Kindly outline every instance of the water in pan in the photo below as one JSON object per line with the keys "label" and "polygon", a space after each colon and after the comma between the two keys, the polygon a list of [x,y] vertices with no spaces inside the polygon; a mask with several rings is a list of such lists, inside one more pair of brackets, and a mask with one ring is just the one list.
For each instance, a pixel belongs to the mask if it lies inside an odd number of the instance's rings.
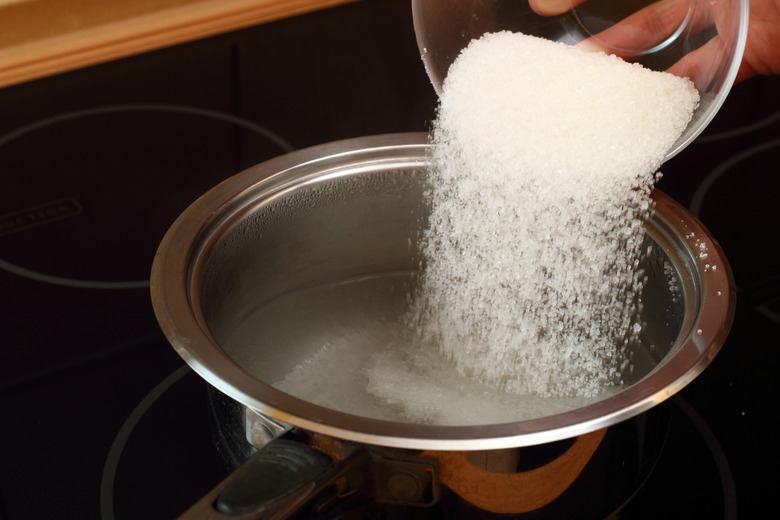
{"label": "water in pan", "polygon": [[[294,396],[333,409],[361,416],[395,421],[447,425],[489,424],[522,420],[549,415],[580,407],[604,397],[547,398],[506,393],[462,375],[444,360],[436,345],[421,343],[418,337],[410,332],[403,318],[408,309],[410,288],[416,275],[411,271],[399,271],[363,276],[293,291],[256,310],[245,319],[223,343],[223,348],[237,362],[256,377]],[[650,348],[636,348],[632,360],[638,374],[647,373],[655,364]]]}

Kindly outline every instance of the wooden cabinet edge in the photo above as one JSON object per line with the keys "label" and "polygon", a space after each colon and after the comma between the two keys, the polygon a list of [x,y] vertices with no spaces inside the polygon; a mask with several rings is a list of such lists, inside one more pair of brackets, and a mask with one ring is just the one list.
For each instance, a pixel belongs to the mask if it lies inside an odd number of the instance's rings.
{"label": "wooden cabinet edge", "polygon": [[351,0],[267,0],[240,4],[205,2],[199,7],[198,3],[188,6],[155,13],[24,44],[8,49],[1,49],[4,58],[0,62],[0,87],[8,86],[165,47],[306,13],[355,1]]}

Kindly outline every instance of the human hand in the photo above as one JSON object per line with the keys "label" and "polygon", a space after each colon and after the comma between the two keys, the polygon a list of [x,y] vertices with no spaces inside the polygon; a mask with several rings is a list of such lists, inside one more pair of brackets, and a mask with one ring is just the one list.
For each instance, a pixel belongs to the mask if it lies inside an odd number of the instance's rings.
{"label": "human hand", "polygon": [[[683,76],[696,77],[698,73],[722,49],[723,39],[734,30],[727,12],[719,2],[711,2],[704,8],[698,9],[692,3],[700,0],[660,0],[650,4],[611,27],[584,41],[582,46],[605,51],[629,59],[634,58],[638,49],[649,49],[665,41],[686,21],[692,31],[699,31],[713,24],[719,33],[706,43],[669,68],[668,72]],[[757,74],[767,75],[780,74],[780,0],[751,0],[748,33],[743,57],[736,79],[741,81]],[[542,16],[559,15],[576,7],[587,0],[529,0],[532,9]]]}
{"label": "human hand", "polygon": [[748,34],[744,56],[736,81],[740,81],[757,74],[764,75],[771,75],[780,74],[780,0],[751,0]]}

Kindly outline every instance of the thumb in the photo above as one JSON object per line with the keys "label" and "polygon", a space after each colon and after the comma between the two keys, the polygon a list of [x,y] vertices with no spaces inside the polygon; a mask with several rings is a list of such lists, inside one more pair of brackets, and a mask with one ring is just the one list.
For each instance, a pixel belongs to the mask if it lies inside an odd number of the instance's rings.
{"label": "thumb", "polygon": [[532,9],[538,14],[546,16],[561,14],[572,9],[586,0],[529,0],[529,3]]}

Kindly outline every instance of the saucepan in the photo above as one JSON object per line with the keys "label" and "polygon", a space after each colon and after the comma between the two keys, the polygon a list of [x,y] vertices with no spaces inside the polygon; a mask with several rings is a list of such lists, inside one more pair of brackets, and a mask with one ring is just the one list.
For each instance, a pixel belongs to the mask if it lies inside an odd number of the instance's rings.
{"label": "saucepan", "polygon": [[[284,517],[304,508],[326,511],[345,501],[411,507],[446,508],[458,506],[496,514],[573,516],[565,508],[575,500],[579,516],[612,514],[635,493],[661,451],[668,413],[663,403],[703,372],[724,343],[733,319],[735,289],[727,258],[702,224],[672,199],[657,190],[652,194],[655,208],[645,225],[649,253],[641,266],[647,278],[642,296],[642,335],[627,364],[623,385],[597,398],[565,406],[537,402],[532,413],[521,416],[510,403],[498,416],[470,418],[458,408],[469,396],[453,400],[447,413],[432,417],[398,413],[398,392],[436,394],[435,384],[423,379],[448,368],[435,362],[414,378],[396,380],[393,398],[380,399],[367,385],[365,364],[401,349],[403,335],[393,332],[408,311],[415,284],[424,265],[418,241],[427,219],[426,185],[430,143],[428,133],[406,133],[363,137],[311,147],[262,163],[222,182],[194,202],[170,227],[154,259],[151,276],[152,301],[159,324],[176,352],[213,388],[219,426],[239,453],[236,472],[189,512],[194,515],[255,518]],[[612,497],[601,500],[594,491],[610,488]]]}

